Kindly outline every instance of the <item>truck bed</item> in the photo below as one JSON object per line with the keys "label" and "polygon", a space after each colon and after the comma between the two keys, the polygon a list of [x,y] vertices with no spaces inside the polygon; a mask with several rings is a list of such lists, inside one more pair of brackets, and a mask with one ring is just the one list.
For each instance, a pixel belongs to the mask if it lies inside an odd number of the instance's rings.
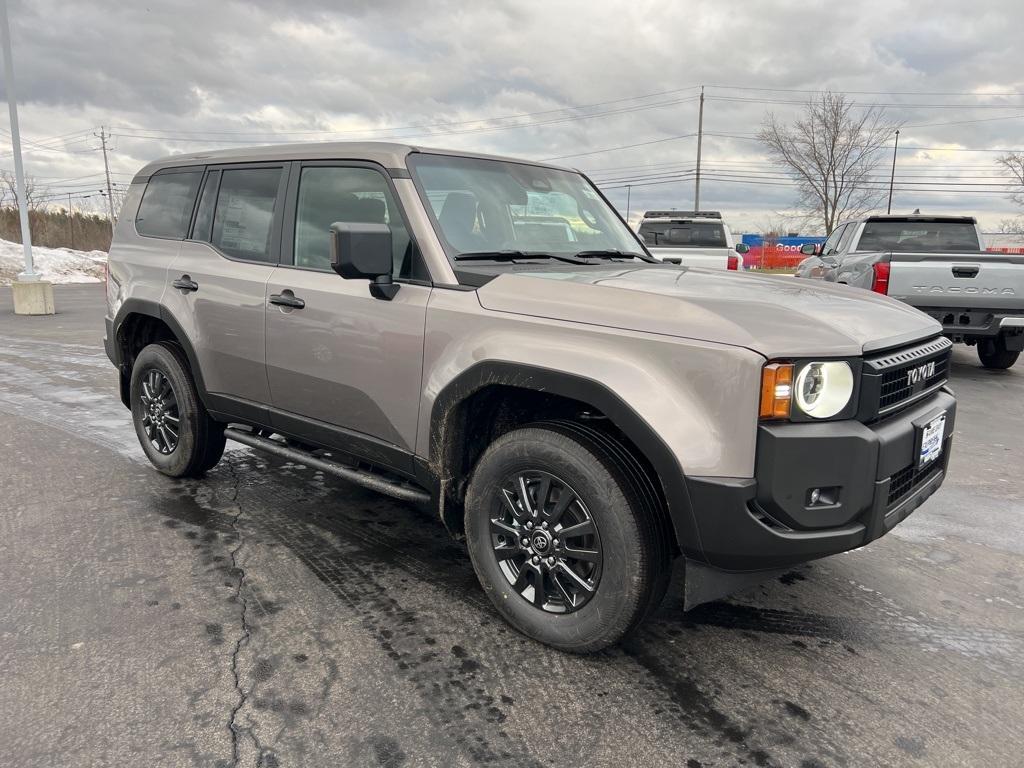
{"label": "truck bed", "polygon": [[890,257],[889,295],[917,307],[984,310],[996,312],[1024,311],[1024,254],[1007,254],[983,252],[907,253],[893,252]]}

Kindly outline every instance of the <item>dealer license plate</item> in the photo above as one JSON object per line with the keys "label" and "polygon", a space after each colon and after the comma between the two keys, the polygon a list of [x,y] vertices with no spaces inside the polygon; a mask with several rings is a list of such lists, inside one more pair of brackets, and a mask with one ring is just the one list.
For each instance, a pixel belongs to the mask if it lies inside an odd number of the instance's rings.
{"label": "dealer license plate", "polygon": [[938,458],[942,454],[946,414],[944,413],[927,423],[922,430],[918,464],[919,468],[926,466]]}

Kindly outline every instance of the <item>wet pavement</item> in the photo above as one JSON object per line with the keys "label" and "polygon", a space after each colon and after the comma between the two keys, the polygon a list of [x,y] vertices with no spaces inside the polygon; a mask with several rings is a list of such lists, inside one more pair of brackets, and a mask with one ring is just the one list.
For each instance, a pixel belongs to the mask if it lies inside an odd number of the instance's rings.
{"label": "wet pavement", "polygon": [[888,536],[861,550],[805,565],[752,590],[684,614],[675,588],[658,614],[621,647],[590,657],[567,656],[526,640],[498,619],[477,586],[466,553],[428,512],[231,444],[224,460],[202,481],[175,481],[157,474],[144,460],[102,348],[102,287],[57,286],[57,317],[15,318],[8,290],[0,291],[0,766],[206,766],[713,766],[1012,765],[1024,754],[1024,438],[1024,364],[1001,374],[981,370],[971,349],[957,348],[951,382],[961,401],[951,475],[937,495]]}

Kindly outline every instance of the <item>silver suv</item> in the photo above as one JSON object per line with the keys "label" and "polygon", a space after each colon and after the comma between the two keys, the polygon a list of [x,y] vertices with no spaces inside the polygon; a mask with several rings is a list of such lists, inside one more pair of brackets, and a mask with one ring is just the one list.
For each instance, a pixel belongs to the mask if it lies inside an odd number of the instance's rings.
{"label": "silver suv", "polygon": [[934,319],[886,297],[785,279],[657,263],[588,178],[575,171],[524,161],[395,145],[324,143],[174,156],[147,165],[133,180],[110,254],[105,344],[143,448],[158,470],[173,477],[197,477],[218,463],[228,438],[410,501],[431,505],[454,536],[464,538],[481,584],[500,613],[522,633],[564,650],[586,653],[618,641],[659,603],[675,561],[684,570],[686,607],[708,601],[777,569],[864,545],[893,528],[937,489],[945,477],[957,405],[945,385],[951,348]]}

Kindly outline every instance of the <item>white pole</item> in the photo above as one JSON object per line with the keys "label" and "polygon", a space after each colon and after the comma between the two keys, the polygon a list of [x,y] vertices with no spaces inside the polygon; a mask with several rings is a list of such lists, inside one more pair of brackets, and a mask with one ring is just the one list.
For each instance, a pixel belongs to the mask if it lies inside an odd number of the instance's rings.
{"label": "white pole", "polygon": [[7,0],[0,0],[0,38],[2,38],[3,60],[7,100],[9,106],[11,138],[16,180],[16,190],[20,219],[25,265],[25,272],[17,276],[20,281],[38,281],[40,276],[34,270],[27,203],[25,192],[24,174],[22,161],[14,75],[7,7]]}

